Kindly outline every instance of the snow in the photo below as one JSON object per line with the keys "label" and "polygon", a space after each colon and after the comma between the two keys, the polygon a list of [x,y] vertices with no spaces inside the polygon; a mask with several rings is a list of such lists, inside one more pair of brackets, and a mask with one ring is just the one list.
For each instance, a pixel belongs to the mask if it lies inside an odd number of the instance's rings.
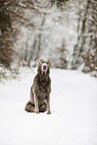
{"label": "snow", "polygon": [[97,79],[94,78],[86,74],[84,74],[79,71],[64,70],[56,69],[52,69],[50,74],[52,81],[51,104],[51,110],[52,114],[47,116],[46,112],[38,114],[25,112],[24,109],[25,105],[29,99],[30,86],[31,86],[34,77],[36,73],[36,67],[31,70],[27,69],[21,69],[21,73],[18,78],[13,80],[9,80],[6,82],[0,85],[0,145],[40,145],[93,145],[97,145]]}
{"label": "snow", "polygon": [[[70,0],[63,6],[63,10],[59,8],[55,5],[52,5],[52,7],[49,5],[50,3],[44,0],[43,0],[39,2],[40,3],[34,2],[34,8],[35,8],[39,11],[33,11],[33,9],[28,9],[30,8],[25,9],[22,13],[24,13],[24,18],[28,20],[29,21],[25,21],[25,25],[17,24],[16,26],[16,23],[14,24],[17,28],[19,32],[17,38],[17,39],[14,43],[14,48],[15,50],[19,55],[20,56],[15,59],[18,61],[25,58],[26,57],[29,59],[31,55],[33,50],[35,50],[37,53],[38,47],[38,42],[41,41],[40,49],[40,51],[38,51],[39,58],[49,58],[54,61],[56,62],[54,63],[58,62],[58,60],[55,55],[59,56],[59,51],[58,53],[57,48],[61,47],[63,40],[65,40],[65,42],[66,48],[68,52],[66,55],[66,60],[68,60],[69,66],[69,68],[71,68],[72,56],[74,47],[77,42],[77,35],[78,37],[77,31],[78,19],[78,15],[79,11],[83,11],[85,6],[84,5],[85,2],[81,0],[81,2],[78,2],[78,0],[74,1]],[[34,56],[37,58],[37,54],[35,52]],[[41,35],[41,40],[40,40],[39,36]],[[34,61],[34,59],[31,60]],[[36,44],[35,46],[33,45]]]}

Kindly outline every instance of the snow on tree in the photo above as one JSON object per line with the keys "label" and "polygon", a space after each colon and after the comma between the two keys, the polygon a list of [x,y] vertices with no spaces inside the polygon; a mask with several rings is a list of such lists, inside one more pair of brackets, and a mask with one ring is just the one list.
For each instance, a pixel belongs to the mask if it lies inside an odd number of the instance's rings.
{"label": "snow on tree", "polygon": [[[52,1],[47,1],[43,0],[44,1],[39,1],[39,3],[34,1],[33,2],[32,4],[29,0],[28,3],[27,3],[23,1],[22,0],[23,4],[21,3],[18,4],[22,7],[25,7],[24,14],[25,19],[28,19],[28,21],[25,21],[25,25],[21,26],[19,29],[20,32],[17,38],[16,44],[15,42],[14,45],[16,49],[18,46],[18,50],[17,50],[20,55],[20,60],[23,59],[25,60],[26,59],[30,61],[34,61],[38,58],[49,58],[53,60],[54,61],[56,61],[56,56],[58,56],[59,52],[58,53],[57,48],[62,46],[62,42],[64,38],[66,45],[67,46],[65,46],[68,51],[68,54],[64,57],[69,58],[69,64],[70,64],[73,47],[75,43],[76,39],[76,25],[77,27],[76,14],[75,7],[79,6],[78,5],[78,2],[75,0],[72,4],[72,0],[68,1],[65,3],[62,2],[62,7],[59,7],[59,9],[54,0],[52,5],[51,6]],[[29,27],[27,27],[28,25],[29,22]],[[24,57],[26,56],[27,58]]]}
{"label": "snow on tree", "polygon": [[87,0],[85,3],[83,11],[79,11],[78,28],[78,39],[76,45],[74,46],[73,59],[72,64],[72,68],[75,69],[81,66],[82,64],[83,66],[83,71],[86,72],[97,71],[97,1],[95,0]]}
{"label": "snow on tree", "polygon": [[67,53],[65,42],[63,38],[62,46],[57,48],[56,50],[57,52],[57,56],[55,61],[56,63],[55,62],[55,67],[63,69],[66,69],[68,64],[68,61],[66,56],[68,52]]}
{"label": "snow on tree", "polygon": [[13,28],[11,26],[11,22],[9,9],[7,7],[4,0],[4,2],[1,2],[0,0],[0,64],[1,62],[4,66],[9,67],[10,67],[12,60],[13,62],[13,58],[12,56],[14,52],[12,42],[13,44],[13,34],[14,36],[13,32]]}
{"label": "snow on tree", "polygon": [[[21,0],[13,1],[11,0],[7,2],[1,3],[1,5],[7,8],[8,16],[10,17],[10,23],[7,23],[8,26],[4,26],[9,28],[5,35],[3,31],[4,24],[0,26],[2,27],[1,31],[2,35],[0,35],[4,43],[2,44],[6,44],[8,39],[10,40],[10,49],[13,48],[17,54],[17,57],[15,57],[15,60],[19,61],[25,65],[31,66],[35,66],[36,59],[41,58],[48,58],[52,59],[55,63],[55,67],[64,68],[76,69],[80,67],[84,72],[97,71],[97,52],[96,48],[97,44],[97,33],[96,35],[97,29],[96,24],[97,16],[97,12],[96,10],[97,4],[96,0],[68,0],[42,0]],[[9,55],[9,58],[11,59],[12,54]],[[63,39],[65,46],[63,48]],[[4,36],[8,36],[7,38],[3,37]],[[7,17],[6,21],[9,18]],[[9,65],[12,62],[10,61]]]}

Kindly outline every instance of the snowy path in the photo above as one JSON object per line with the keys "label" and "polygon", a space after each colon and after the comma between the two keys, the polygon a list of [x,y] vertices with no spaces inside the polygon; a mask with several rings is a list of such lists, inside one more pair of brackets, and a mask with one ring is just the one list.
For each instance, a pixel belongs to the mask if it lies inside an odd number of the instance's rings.
{"label": "snowy path", "polygon": [[51,104],[51,110],[52,114],[48,115],[45,113],[36,114],[32,113],[28,113],[24,111],[24,107],[29,98],[30,87],[32,83],[33,78],[36,74],[31,71],[27,71],[22,75],[20,80],[18,79],[9,81],[5,84],[0,84],[0,145],[97,145],[97,79],[94,78],[80,72],[76,71],[64,70],[52,69],[51,72],[52,83]]}

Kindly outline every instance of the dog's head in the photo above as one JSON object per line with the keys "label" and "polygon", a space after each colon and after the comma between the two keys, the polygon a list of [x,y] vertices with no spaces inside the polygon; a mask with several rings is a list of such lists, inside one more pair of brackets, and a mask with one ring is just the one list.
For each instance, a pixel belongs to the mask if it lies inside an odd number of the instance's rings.
{"label": "dog's head", "polygon": [[40,59],[36,61],[38,68],[38,72],[41,72],[42,74],[45,73],[46,75],[47,71],[49,74],[50,67],[51,69],[54,65],[54,64],[51,60],[47,59]]}

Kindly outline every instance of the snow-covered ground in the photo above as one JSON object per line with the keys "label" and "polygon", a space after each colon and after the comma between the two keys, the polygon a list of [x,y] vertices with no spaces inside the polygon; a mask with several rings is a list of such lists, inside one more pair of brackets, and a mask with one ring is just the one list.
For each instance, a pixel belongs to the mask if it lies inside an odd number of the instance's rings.
{"label": "snow-covered ground", "polygon": [[24,111],[25,104],[29,99],[29,94],[31,85],[37,69],[29,70],[22,69],[21,72],[20,78],[8,81],[4,84],[0,84],[0,145],[97,145],[97,79],[90,76],[82,73],[78,71],[65,70],[53,69],[51,71],[52,86],[51,101],[51,110],[52,114],[48,115],[45,113],[36,114],[32,113],[28,113]]}

